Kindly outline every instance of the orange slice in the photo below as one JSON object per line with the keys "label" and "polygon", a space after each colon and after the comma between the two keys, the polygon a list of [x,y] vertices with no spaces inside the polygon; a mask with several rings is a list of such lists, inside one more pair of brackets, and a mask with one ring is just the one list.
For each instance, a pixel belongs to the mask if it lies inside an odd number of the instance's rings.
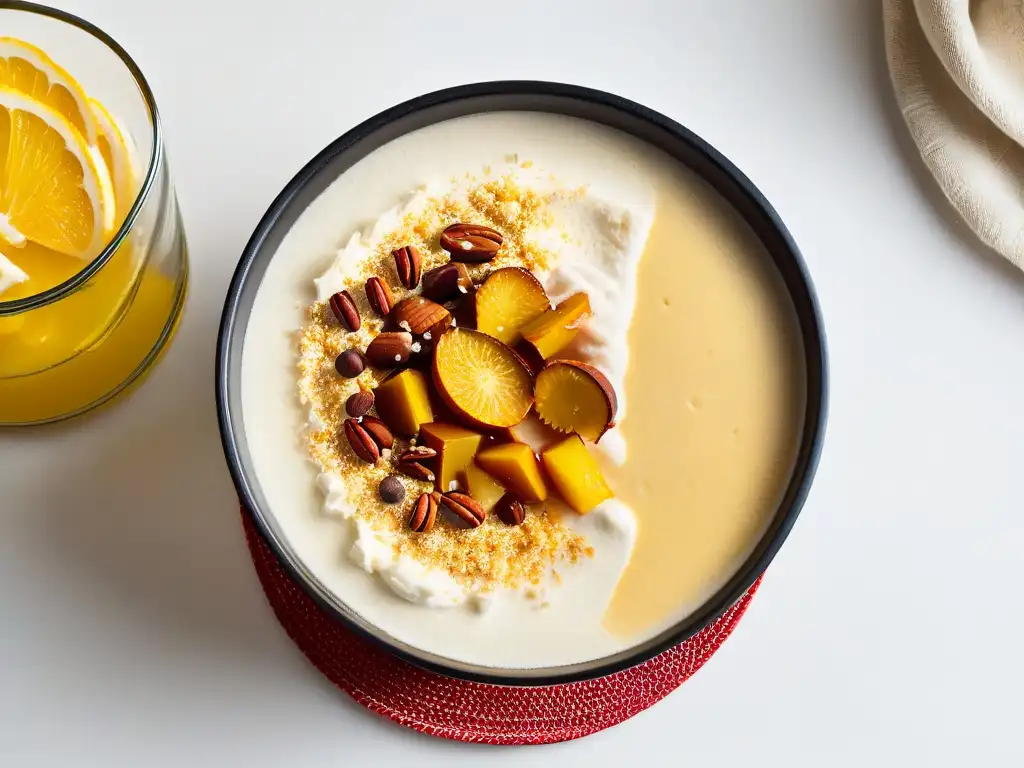
{"label": "orange slice", "polygon": [[10,37],[0,37],[0,85],[19,91],[48,106],[66,118],[82,135],[90,145],[96,145],[99,132],[85,93],[76,80],[40,49],[24,41]]}
{"label": "orange slice", "polygon": [[86,142],[81,132],[61,112],[12,88],[0,86],[0,237],[16,247],[30,241],[67,255],[91,258],[101,250],[113,228],[116,205],[111,181],[102,158]]}
{"label": "orange slice", "polygon": [[524,418],[533,404],[533,374],[516,352],[501,342],[479,331],[457,328],[443,335],[437,343],[433,363],[433,379],[438,393],[451,410],[474,426],[499,428],[515,426]]}

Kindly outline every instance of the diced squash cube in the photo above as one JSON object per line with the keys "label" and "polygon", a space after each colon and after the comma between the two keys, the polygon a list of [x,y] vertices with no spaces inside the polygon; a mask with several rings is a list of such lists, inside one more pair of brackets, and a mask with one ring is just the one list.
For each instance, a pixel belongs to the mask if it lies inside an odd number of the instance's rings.
{"label": "diced squash cube", "polygon": [[442,422],[433,422],[422,425],[420,429],[421,443],[437,451],[437,470],[435,474],[435,488],[443,493],[452,490],[452,483],[457,483],[463,473],[471,465],[484,438],[482,434],[455,425]]}
{"label": "diced squash cube", "polygon": [[485,511],[490,512],[507,491],[497,480],[474,463],[469,465],[466,469],[463,476],[465,486],[468,490],[469,495],[484,507]]}
{"label": "diced squash cube", "polygon": [[433,421],[434,417],[430,401],[428,380],[422,372],[412,369],[406,369],[387,379],[375,389],[375,404],[380,417],[394,433],[408,437],[416,436],[422,425]]}
{"label": "diced squash cube", "polygon": [[556,445],[543,451],[541,458],[552,484],[568,505],[577,513],[586,514],[599,504],[614,496],[597,463],[578,435],[573,434]]}
{"label": "diced squash cube", "polygon": [[571,295],[561,302],[554,309],[550,309],[524,325],[520,330],[524,340],[532,345],[538,355],[545,360],[550,358],[569,345],[574,339],[582,325],[591,314],[591,310],[588,295],[582,292]]}
{"label": "diced squash cube", "polygon": [[548,492],[533,449],[528,445],[521,443],[508,443],[483,449],[476,457],[477,464],[500,481],[507,489],[516,493],[526,502],[538,502],[547,499]]}

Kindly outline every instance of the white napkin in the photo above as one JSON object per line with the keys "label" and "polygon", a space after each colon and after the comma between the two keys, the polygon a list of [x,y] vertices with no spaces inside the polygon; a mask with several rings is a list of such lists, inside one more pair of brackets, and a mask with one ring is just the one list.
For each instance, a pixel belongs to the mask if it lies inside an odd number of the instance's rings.
{"label": "white napkin", "polygon": [[1024,270],[1024,0],[883,0],[887,59],[899,106],[924,160],[953,205],[981,240]]}

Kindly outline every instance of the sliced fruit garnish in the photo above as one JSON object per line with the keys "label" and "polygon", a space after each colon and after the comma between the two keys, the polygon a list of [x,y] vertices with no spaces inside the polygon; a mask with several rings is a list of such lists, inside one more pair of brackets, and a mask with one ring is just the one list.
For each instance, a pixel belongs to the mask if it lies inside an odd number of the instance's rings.
{"label": "sliced fruit garnish", "polygon": [[17,246],[29,240],[67,255],[91,258],[101,250],[113,227],[115,206],[112,184],[104,163],[92,152],[77,128],[56,110],[13,89],[0,86],[0,237]]}
{"label": "sliced fruit garnish", "polygon": [[614,496],[597,463],[579,436],[574,434],[542,453],[541,459],[548,476],[557,491],[571,508],[579,514],[586,514],[599,504]]}
{"label": "sliced fruit garnish", "polygon": [[596,442],[613,425],[617,408],[617,398],[613,387],[604,374],[592,366],[574,360],[556,360],[548,363],[538,375],[535,388],[536,410],[542,420],[556,430],[566,433],[576,432],[585,439]]}
{"label": "sliced fruit garnish", "polygon": [[469,464],[463,474],[463,479],[470,495],[479,502],[486,512],[490,512],[505,494],[507,490],[493,477],[476,464]]}
{"label": "sliced fruit garnish", "polygon": [[525,417],[533,403],[533,375],[517,353],[501,342],[479,331],[456,328],[442,336],[436,346],[433,364],[433,379],[438,393],[451,410],[474,425],[485,427],[512,427]]}
{"label": "sliced fruit garnish", "polygon": [[437,452],[437,472],[435,476],[435,486],[440,491],[447,492],[453,489],[453,482],[457,487],[460,476],[471,465],[484,439],[483,435],[456,425],[439,422],[435,422],[422,425],[420,432],[422,444]]}
{"label": "sliced fruit garnish", "polygon": [[0,254],[0,298],[9,289],[15,285],[28,281],[28,275],[1,253]]}
{"label": "sliced fruit garnish", "polygon": [[549,493],[540,470],[536,455],[531,447],[522,443],[508,443],[481,450],[476,457],[476,462],[479,466],[499,480],[507,489],[517,493],[525,502],[535,502],[544,501]]}
{"label": "sliced fruit garnish", "polygon": [[519,340],[521,327],[550,308],[550,303],[542,286],[530,271],[517,267],[507,267],[492,272],[476,292],[475,300],[477,329],[509,345]]}
{"label": "sliced fruit garnish", "polygon": [[385,380],[376,388],[375,399],[378,414],[392,431],[400,435],[410,437],[416,435],[420,430],[421,426],[432,421],[434,417],[429,396],[429,385],[426,377],[422,372],[412,369],[405,369]]}
{"label": "sliced fruit garnish", "polygon": [[103,159],[106,164],[114,185],[118,214],[123,219],[133,205],[141,179],[141,171],[137,165],[137,151],[129,135],[101,103],[94,99],[90,99],[89,103],[99,129],[97,145]]}
{"label": "sliced fruit garnish", "polygon": [[592,312],[587,294],[581,292],[570,296],[558,304],[556,308],[547,311],[520,328],[523,338],[532,345],[541,358],[547,360],[571,343],[582,325]]}
{"label": "sliced fruit garnish", "polygon": [[88,144],[95,146],[99,133],[95,118],[89,106],[89,101],[84,91],[74,78],[40,49],[24,41],[9,37],[0,37],[0,85],[20,92],[50,107],[63,116],[82,134]]}

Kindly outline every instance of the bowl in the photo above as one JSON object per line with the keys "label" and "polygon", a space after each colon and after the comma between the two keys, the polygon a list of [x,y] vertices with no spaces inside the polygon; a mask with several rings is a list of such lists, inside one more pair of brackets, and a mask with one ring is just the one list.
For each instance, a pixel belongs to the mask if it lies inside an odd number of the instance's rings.
{"label": "bowl", "polygon": [[[525,81],[504,81],[467,85],[431,93],[400,104],[360,124],[330,144],[299,171],[269,207],[243,251],[226,298],[219,335],[216,380],[219,423],[226,458],[243,507],[286,571],[323,610],[350,630],[412,664],[450,677],[492,684],[526,686],[550,685],[601,677],[641,663],[696,634],[734,604],[765,570],[786,538],[802,508],[815,472],[824,434],[827,406],[827,361],[825,340],[816,296],[800,252],[776,212],[750,180],[712,146],[676,122],[637,103],[607,93],[565,84]],[[517,111],[555,113],[606,125],[655,146],[702,177],[730,204],[760,239],[781,277],[795,311],[805,359],[806,406],[793,473],[767,529],[734,576],[691,615],[657,635],[613,656],[558,667],[529,669],[505,669],[468,664],[424,651],[390,636],[361,617],[321,583],[291,547],[264,496],[249,451],[242,411],[241,386],[242,351],[251,309],[264,274],[280,243],[305,209],[339,176],[367,155],[397,137],[439,122],[471,114]]]}

